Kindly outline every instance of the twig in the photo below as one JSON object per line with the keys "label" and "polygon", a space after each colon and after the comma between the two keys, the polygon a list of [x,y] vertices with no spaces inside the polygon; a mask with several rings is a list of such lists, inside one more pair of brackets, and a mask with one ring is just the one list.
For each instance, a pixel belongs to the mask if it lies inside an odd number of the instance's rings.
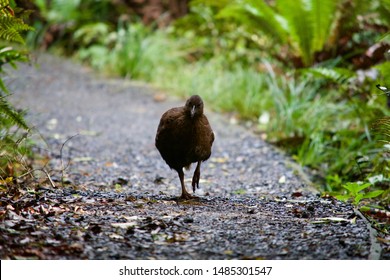
{"label": "twig", "polygon": [[44,173],[48,179],[50,183],[53,188],[57,188],[56,187],[53,180],[52,180],[50,175],[48,171],[43,167],[42,168],[34,169],[32,169],[25,173],[17,177],[20,178],[21,178],[29,175],[33,173],[33,172],[40,171]]}
{"label": "twig", "polygon": [[370,237],[370,253],[367,259],[374,260],[380,259],[382,248],[380,244],[377,239],[377,233],[376,229],[372,226],[369,220],[363,215],[359,209],[354,208],[354,210],[355,214],[361,218],[365,223],[369,231]]}
{"label": "twig", "polygon": [[40,169],[43,171],[49,180],[50,183],[53,188],[57,188],[56,187],[54,183],[53,180],[52,180],[50,175],[45,168]]}
{"label": "twig", "polygon": [[63,156],[63,150],[67,142],[69,142],[71,140],[75,137],[79,135],[80,134],[75,134],[64,141],[62,145],[60,150],[61,168],[61,173],[62,171],[61,178],[61,182],[63,187],[63,183],[65,175],[65,171],[69,166],[71,162],[71,159],[69,158],[68,162],[66,166],[67,167],[64,167]]}

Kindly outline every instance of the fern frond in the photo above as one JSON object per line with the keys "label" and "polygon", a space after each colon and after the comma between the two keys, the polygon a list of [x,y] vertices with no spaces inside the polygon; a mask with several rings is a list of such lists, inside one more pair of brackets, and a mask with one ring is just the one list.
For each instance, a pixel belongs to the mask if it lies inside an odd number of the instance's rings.
{"label": "fern frond", "polygon": [[[269,1],[261,0],[224,0],[221,2],[225,5],[217,16],[227,18],[232,18],[241,22],[252,32],[262,32],[278,43],[287,44],[292,48],[292,52],[301,57],[305,67],[313,64],[315,52],[321,51],[329,40],[331,29],[334,24],[336,12],[339,4],[342,0],[280,0],[270,1],[275,4],[269,4]],[[213,0],[212,3],[219,3],[219,0]],[[198,0],[195,2],[207,2],[204,0]]]}
{"label": "fern frond", "polygon": [[333,82],[338,83],[344,83],[351,79],[355,77],[355,73],[354,72],[344,68],[328,68],[318,67],[316,68],[309,68],[304,70],[305,73],[310,73],[318,77],[326,78],[327,79]]}
{"label": "fern frond", "polygon": [[4,8],[9,5],[9,0],[0,0],[0,10]]}
{"label": "fern frond", "polygon": [[242,23],[252,30],[256,32],[261,31],[270,36],[277,42],[284,43],[288,40],[285,20],[276,13],[269,5],[262,1],[254,0],[245,0],[243,1],[235,1],[231,4],[222,9],[218,15],[218,17],[223,18],[233,18]]}
{"label": "fern frond", "polygon": [[18,112],[14,110],[3,96],[0,96],[0,122],[1,126],[5,126],[8,124],[15,125],[22,128],[27,129],[29,128],[24,119],[21,113]]}
{"label": "fern frond", "polygon": [[32,30],[33,28],[27,24],[23,22],[23,20],[19,18],[8,16],[1,16],[0,19],[0,26],[3,28],[13,28],[17,30],[22,31]]}
{"label": "fern frond", "polygon": [[9,1],[7,0],[0,0],[0,14],[7,15],[12,15],[14,14],[12,9],[9,6]]}
{"label": "fern frond", "polygon": [[[2,71],[2,67],[7,64],[14,68],[14,69],[18,68],[16,63],[21,62],[27,62],[28,58],[27,53],[15,49],[11,47],[4,47],[0,45],[0,74]],[[1,88],[1,83],[0,85],[0,90]],[[7,92],[6,90],[3,91]],[[1,81],[1,76],[0,79]]]}
{"label": "fern frond", "polygon": [[23,38],[17,30],[13,29],[0,29],[0,39],[3,39],[8,41],[12,41],[24,44],[24,40]]}
{"label": "fern frond", "polygon": [[7,94],[9,93],[7,88],[4,83],[2,79],[0,77],[0,94],[1,96],[1,91],[2,91]]}
{"label": "fern frond", "polygon": [[9,41],[16,41],[14,42],[24,43],[24,39],[23,38],[20,34],[21,31],[24,31],[33,30],[33,28],[23,22],[21,19],[9,16],[0,16],[0,39],[3,39]]}
{"label": "fern frond", "polygon": [[382,139],[380,141],[386,144],[390,144],[390,132],[389,134],[390,128],[390,117],[384,117],[377,119],[372,125],[372,129],[377,135],[381,136]]}
{"label": "fern frond", "polygon": [[314,31],[312,17],[310,12],[309,7],[305,1],[301,0],[294,1],[286,0],[278,0],[277,3],[277,8],[283,18],[284,17],[287,21],[288,25],[287,25],[292,41],[297,45],[293,45],[297,50],[303,61],[305,65],[310,65],[313,60],[313,55],[312,40]]}
{"label": "fern frond", "polygon": [[327,41],[330,36],[331,28],[333,23],[335,19],[335,16],[337,9],[340,0],[325,1],[323,0],[310,0],[311,4],[310,9],[312,18],[313,26],[312,51],[318,51],[322,50]]}

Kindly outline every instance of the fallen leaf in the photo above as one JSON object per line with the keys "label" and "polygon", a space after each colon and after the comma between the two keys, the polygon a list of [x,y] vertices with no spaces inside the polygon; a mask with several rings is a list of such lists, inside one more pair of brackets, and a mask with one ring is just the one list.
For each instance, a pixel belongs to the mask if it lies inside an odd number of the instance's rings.
{"label": "fallen leaf", "polygon": [[285,177],[284,175],[280,177],[278,182],[281,184],[286,183],[286,175]]}
{"label": "fallen leaf", "polygon": [[216,163],[224,163],[228,161],[228,158],[226,157],[213,157],[215,158],[211,158],[210,161]]}
{"label": "fallen leaf", "polygon": [[113,233],[110,235],[109,236],[110,238],[117,239],[124,239],[124,237],[120,235]]}
{"label": "fallen leaf", "polygon": [[138,223],[135,221],[131,222],[121,223],[112,223],[111,226],[119,228],[126,229],[133,227],[135,227]]}
{"label": "fallen leaf", "polygon": [[72,161],[77,162],[89,162],[95,160],[91,157],[76,157],[72,159]]}
{"label": "fallen leaf", "polygon": [[79,133],[80,135],[91,136],[98,136],[100,133],[96,131],[85,130],[81,130]]}
{"label": "fallen leaf", "polygon": [[162,102],[166,100],[167,99],[167,95],[164,93],[156,93],[155,95],[154,93],[153,100],[156,102]]}
{"label": "fallen leaf", "polygon": [[348,222],[352,223],[353,221],[348,219],[336,217],[325,217],[323,218],[319,218],[312,222],[314,224],[331,223],[331,222],[336,223],[344,222]]}
{"label": "fallen leaf", "polygon": [[183,242],[187,241],[190,236],[188,233],[174,233],[172,237],[167,238],[167,242],[170,243],[179,242]]}
{"label": "fallen leaf", "polygon": [[294,194],[293,192],[291,196],[294,197],[300,197],[304,195],[300,192],[294,192]]}

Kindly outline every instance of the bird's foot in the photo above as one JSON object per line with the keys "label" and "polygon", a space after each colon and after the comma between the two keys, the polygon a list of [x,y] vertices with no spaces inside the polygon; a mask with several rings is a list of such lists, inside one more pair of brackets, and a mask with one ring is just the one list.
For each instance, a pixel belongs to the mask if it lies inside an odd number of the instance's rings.
{"label": "bird's foot", "polygon": [[199,197],[192,195],[187,192],[184,193],[183,192],[179,199],[182,200],[192,200],[197,199],[195,200],[199,199]]}

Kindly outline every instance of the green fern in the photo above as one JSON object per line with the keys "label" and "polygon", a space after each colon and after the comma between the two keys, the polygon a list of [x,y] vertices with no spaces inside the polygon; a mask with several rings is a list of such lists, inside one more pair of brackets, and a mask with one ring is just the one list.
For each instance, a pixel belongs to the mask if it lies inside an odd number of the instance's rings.
{"label": "green fern", "polygon": [[13,14],[13,10],[8,6],[10,5],[9,0],[0,0],[0,12],[3,14]]}
{"label": "green fern", "polygon": [[305,73],[309,73],[315,76],[329,80],[332,82],[339,84],[343,84],[354,78],[356,75],[354,72],[349,70],[345,68],[339,68],[335,67],[331,68],[318,67],[314,68],[309,68],[302,71]]}
{"label": "green fern", "polygon": [[9,104],[4,97],[0,96],[0,127],[5,127],[9,124],[17,125],[19,127],[27,130],[29,128],[22,115],[13,108]]}
{"label": "green fern", "polygon": [[[8,64],[9,65],[15,69],[17,68],[17,62],[26,62],[28,61],[26,53],[22,51],[16,49],[12,47],[7,47],[0,45],[0,73],[2,72],[2,68],[3,66]],[[8,91],[3,89],[4,93]]]}
{"label": "green fern", "polygon": [[12,41],[24,44],[24,40],[22,36],[21,35],[21,31],[24,31],[33,30],[33,28],[26,24],[20,19],[12,16],[2,15],[0,15],[0,39],[3,39],[7,41]]}
{"label": "green fern", "polygon": [[314,35],[313,24],[310,11],[304,4],[302,0],[297,1],[279,0],[277,3],[277,8],[282,16],[286,19],[289,33],[292,40],[292,45],[296,50],[298,52],[298,56],[301,56],[304,64],[308,65],[312,64],[313,56],[312,39]]}
{"label": "green fern", "polygon": [[382,136],[383,139],[380,140],[386,144],[390,144],[390,117],[382,117],[375,121],[373,125],[373,130],[377,133]]}
{"label": "green fern", "polygon": [[233,18],[243,24],[253,32],[258,32],[260,31],[271,37],[279,43],[286,43],[288,40],[287,26],[284,18],[280,17],[269,5],[262,1],[250,0],[246,0],[242,1],[234,1],[222,9],[218,15],[219,18]]}
{"label": "green fern", "polygon": [[255,0],[233,0],[222,9],[218,17],[233,18],[239,21],[252,31],[262,32],[277,43],[288,44],[294,56],[301,57],[304,65],[308,66],[313,64],[315,52],[319,51],[325,48],[329,40],[334,22],[338,19],[337,14],[338,5],[342,0],[299,0],[295,1],[287,0],[275,0],[275,7],[268,5],[267,1]]}
{"label": "green fern", "polygon": [[337,14],[338,5],[339,1],[338,0],[334,1],[312,0],[311,3],[312,6],[310,10],[311,19],[313,32],[313,36],[311,44],[312,44],[312,51],[321,51],[324,47],[324,46],[328,41],[332,31],[332,26],[334,22],[335,15]]}
{"label": "green fern", "polygon": [[[0,0],[0,40],[11,41],[24,44],[24,40],[20,32],[23,31],[32,30],[32,27],[24,23],[22,19],[15,16],[14,10],[10,8],[8,0]],[[27,57],[23,52],[15,50],[13,47],[0,45],[0,74],[4,74],[3,65],[9,65],[16,69],[16,62],[26,61]],[[15,121],[15,124],[24,128],[28,126],[21,119],[14,110],[13,111],[4,98],[4,94],[8,94],[8,90],[1,76],[0,79],[0,92],[1,104],[0,108],[1,118],[5,117]]]}
{"label": "green fern", "polygon": [[[4,176],[13,176],[5,167],[13,166],[14,162],[20,162],[20,155],[24,153],[23,148],[18,146],[18,137],[14,128],[18,128],[28,130],[28,126],[24,119],[23,114],[17,111],[7,100],[7,98],[9,91],[3,79],[5,73],[4,66],[8,65],[16,69],[16,62],[27,61],[27,56],[21,51],[16,50],[15,47],[0,45],[0,155],[0,178]],[[3,41],[14,42],[24,44],[24,40],[21,33],[28,30],[32,30],[32,28],[23,22],[23,19],[16,16],[14,11],[9,5],[9,1],[4,0],[0,0],[0,40]]]}

